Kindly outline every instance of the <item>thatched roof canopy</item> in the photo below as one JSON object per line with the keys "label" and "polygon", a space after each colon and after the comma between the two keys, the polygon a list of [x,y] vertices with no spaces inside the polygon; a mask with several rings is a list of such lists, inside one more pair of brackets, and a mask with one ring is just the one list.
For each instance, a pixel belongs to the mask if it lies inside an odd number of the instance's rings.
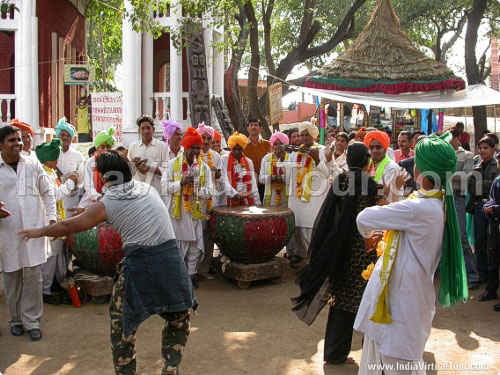
{"label": "thatched roof canopy", "polygon": [[453,72],[442,63],[428,57],[414,46],[402,28],[390,0],[377,0],[372,16],[365,28],[352,45],[345,53],[330,63],[323,66],[319,76],[310,77],[306,83],[306,87],[351,91],[375,92],[380,91],[393,94],[411,91],[430,91],[446,89],[462,89],[466,86],[462,80],[454,76]]}

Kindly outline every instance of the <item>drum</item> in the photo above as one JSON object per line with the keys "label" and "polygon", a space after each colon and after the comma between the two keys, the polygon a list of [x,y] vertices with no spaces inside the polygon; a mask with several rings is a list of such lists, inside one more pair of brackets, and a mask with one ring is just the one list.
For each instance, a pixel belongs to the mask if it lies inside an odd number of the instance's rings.
{"label": "drum", "polygon": [[288,208],[279,206],[221,206],[212,208],[209,224],[210,235],[222,253],[232,261],[247,264],[261,263],[271,260],[288,242],[294,232],[295,227],[294,212]]}
{"label": "drum", "polygon": [[92,272],[102,276],[113,276],[117,265],[121,261],[124,256],[121,237],[116,233],[112,227],[106,226],[98,226],[86,231],[71,235],[68,240],[72,252],[75,256],[85,268]]}

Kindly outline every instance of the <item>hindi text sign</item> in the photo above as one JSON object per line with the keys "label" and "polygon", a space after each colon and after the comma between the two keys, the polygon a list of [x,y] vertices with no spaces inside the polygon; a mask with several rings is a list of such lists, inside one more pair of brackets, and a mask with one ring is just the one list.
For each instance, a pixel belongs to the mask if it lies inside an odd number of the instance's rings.
{"label": "hindi text sign", "polygon": [[269,111],[270,125],[278,124],[280,120],[282,120],[283,116],[282,99],[282,83],[278,83],[271,85],[268,89]]}
{"label": "hindi text sign", "polygon": [[121,144],[123,140],[122,129],[122,92],[103,92],[101,93],[94,93],[91,95],[92,101],[92,135],[94,139],[98,133],[111,127],[114,127],[116,131],[115,133],[116,143]]}

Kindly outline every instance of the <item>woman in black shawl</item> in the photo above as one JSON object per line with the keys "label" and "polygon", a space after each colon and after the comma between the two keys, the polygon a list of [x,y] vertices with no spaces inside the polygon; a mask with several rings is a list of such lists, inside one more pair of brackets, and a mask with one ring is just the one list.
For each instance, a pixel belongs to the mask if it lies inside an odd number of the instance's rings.
{"label": "woman in black shawl", "polygon": [[309,264],[299,273],[296,282],[300,287],[300,296],[291,299],[294,305],[292,309],[306,324],[311,325],[327,302],[330,306],[325,336],[324,359],[327,363],[335,364],[352,363],[352,358],[347,358],[351,348],[354,320],[367,282],[361,275],[368,265],[377,261],[376,251],[367,252],[365,242],[357,230],[356,217],[364,208],[375,205],[380,197],[377,194],[378,187],[374,180],[366,174],[370,156],[367,148],[362,142],[355,142],[348,146],[347,161],[350,171],[337,177],[316,219],[309,250],[311,255]]}

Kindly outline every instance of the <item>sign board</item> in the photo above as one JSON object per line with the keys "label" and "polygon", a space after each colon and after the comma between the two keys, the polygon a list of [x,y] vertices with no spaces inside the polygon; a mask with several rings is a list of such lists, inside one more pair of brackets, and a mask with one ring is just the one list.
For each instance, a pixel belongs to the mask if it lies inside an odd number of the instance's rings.
{"label": "sign board", "polygon": [[95,66],[86,64],[64,64],[64,85],[89,85],[95,83]]}
{"label": "sign board", "polygon": [[282,83],[277,83],[269,86],[268,90],[269,112],[270,124],[273,125],[278,123],[283,118],[282,97]]}
{"label": "sign board", "polygon": [[94,93],[91,95],[92,125],[92,135],[94,140],[99,132],[106,130],[110,127],[114,127],[116,130],[115,135],[116,143],[121,144],[123,140],[122,127],[122,92],[103,92],[101,93]]}

